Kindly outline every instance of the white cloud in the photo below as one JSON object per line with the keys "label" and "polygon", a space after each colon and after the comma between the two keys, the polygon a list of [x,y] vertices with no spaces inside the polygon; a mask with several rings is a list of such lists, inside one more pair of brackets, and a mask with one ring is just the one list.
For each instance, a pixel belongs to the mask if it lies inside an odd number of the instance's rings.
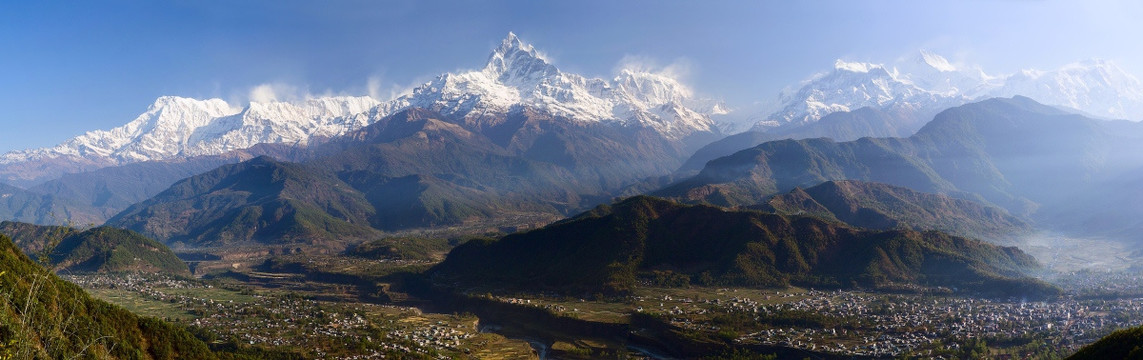
{"label": "white cloud", "polygon": [[296,101],[301,99],[310,98],[309,94],[301,88],[291,85],[283,83],[267,83],[255,86],[248,92],[247,99],[252,102]]}
{"label": "white cloud", "polygon": [[685,58],[678,58],[666,65],[661,65],[656,59],[644,56],[636,55],[625,55],[618,63],[613,71],[617,73],[623,70],[629,70],[635,72],[651,73],[665,76],[680,80],[684,79],[690,75],[694,67],[692,62]]}
{"label": "white cloud", "polygon": [[411,83],[404,85],[393,83],[386,85],[380,75],[372,75],[367,80],[367,94],[374,99],[382,102],[389,101],[408,94],[411,94],[414,89],[432,80],[433,77],[423,76],[414,78]]}
{"label": "white cloud", "polygon": [[381,98],[381,88],[382,82],[380,76],[370,76],[367,80],[367,87],[368,95],[374,99],[380,101],[389,100]]}

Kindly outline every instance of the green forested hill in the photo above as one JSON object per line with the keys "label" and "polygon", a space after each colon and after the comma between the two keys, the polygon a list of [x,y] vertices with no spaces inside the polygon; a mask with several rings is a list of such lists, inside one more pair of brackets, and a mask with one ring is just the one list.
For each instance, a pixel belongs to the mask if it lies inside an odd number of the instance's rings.
{"label": "green forested hill", "polygon": [[1118,330],[1094,343],[1084,347],[1067,359],[1071,360],[1092,360],[1115,359],[1143,359],[1143,327],[1136,327],[1128,329]]}
{"label": "green forested hill", "polygon": [[40,254],[44,246],[52,246],[52,252],[48,255],[54,270],[76,272],[111,272],[134,271],[159,272],[178,275],[190,275],[187,265],[182,261],[166,246],[133,231],[108,227],[100,227],[83,231],[61,226],[44,226],[6,221],[0,223],[0,233],[8,236],[16,242],[17,247],[29,254]]}
{"label": "green forested hill", "polygon": [[64,226],[51,226],[11,221],[4,221],[0,223],[0,233],[9,237],[15,244],[19,248],[23,250],[28,254],[37,254],[41,253],[45,246],[53,246],[57,244],[65,237],[73,234],[76,230],[72,228]]}
{"label": "green forested hill", "polygon": [[1038,268],[1035,259],[1015,248],[998,246],[937,232],[921,232],[909,230],[873,231],[851,228],[810,217],[776,215],[753,211],[730,211],[703,205],[688,206],[665,200],[640,196],[596,209],[538,230],[510,235],[498,240],[473,240],[454,249],[434,271],[437,276],[464,284],[497,286],[576,293],[606,292],[619,293],[630,291],[641,277],[653,282],[666,276],[672,282],[712,285],[777,286],[875,287],[909,284],[950,287],[986,294],[1035,296],[1058,293],[1058,289],[1024,276],[1022,272]]}
{"label": "green forested hill", "polygon": [[13,359],[69,359],[73,358],[112,359],[211,359],[215,358],[206,345],[185,330],[157,319],[139,317],[121,308],[92,298],[77,286],[62,280],[32,261],[5,236],[0,234],[0,344],[5,345],[0,351],[0,357],[9,356]]}
{"label": "green forested hill", "polygon": [[368,226],[368,218],[376,212],[360,193],[335,177],[300,164],[275,161],[268,157],[261,157],[242,163],[229,165],[183,180],[151,199],[132,206],[107,222],[116,226],[132,229],[168,243],[180,242],[197,245],[216,246],[245,241],[321,243],[374,236],[375,231]]}

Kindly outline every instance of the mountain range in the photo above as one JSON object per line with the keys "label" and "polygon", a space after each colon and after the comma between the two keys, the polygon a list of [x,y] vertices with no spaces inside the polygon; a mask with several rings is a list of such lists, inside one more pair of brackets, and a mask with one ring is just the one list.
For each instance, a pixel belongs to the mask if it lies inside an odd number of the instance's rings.
{"label": "mountain range", "polygon": [[[349,96],[317,97],[296,101],[257,100],[240,107],[218,99],[201,100],[169,96],[158,98],[144,113],[122,127],[89,132],[54,147],[10,152],[0,156],[0,181],[28,190],[8,189],[0,213],[12,214],[11,219],[41,223],[100,223],[129,206],[157,194],[175,181],[226,164],[266,155],[289,161],[305,160],[303,154],[286,154],[285,148],[308,149],[362,128],[405,109],[420,108],[431,110],[509,150],[540,156],[614,174],[633,164],[638,170],[628,178],[662,175],[680,169],[685,176],[698,172],[707,161],[774,139],[828,137],[842,142],[868,136],[895,137],[911,135],[940,110],[987,96],[1020,94],[1105,117],[1135,117],[1143,107],[1143,85],[1110,61],[1086,61],[1052,71],[1028,70],[1009,76],[992,76],[976,67],[955,65],[937,54],[924,51],[890,65],[837,60],[832,71],[809,79],[798,89],[783,93],[774,109],[760,119],[753,130],[717,141],[728,126],[713,119],[732,121],[744,116],[713,100],[701,97],[670,74],[623,68],[612,78],[594,78],[562,71],[531,45],[510,32],[479,69],[443,74],[389,101]],[[542,153],[546,145],[586,152],[584,144],[548,144],[551,129],[569,125],[597,124],[596,133],[635,134],[643,144],[655,143],[636,158],[643,163],[562,158]],[[147,163],[145,172],[157,176],[136,176],[138,170],[97,171]],[[258,151],[268,144],[279,144],[273,151]],[[1113,104],[1099,99],[1116,99]]]}
{"label": "mountain range", "polygon": [[811,217],[778,215],[752,211],[728,211],[707,205],[689,206],[641,195],[600,207],[541,229],[506,236],[498,240],[472,240],[455,248],[433,272],[439,283],[457,284],[465,289],[488,287],[581,294],[630,292],[642,283],[656,284],[657,279],[680,286],[686,284],[756,286],[877,287],[907,285],[943,286],[1000,296],[1041,296],[1055,293],[1059,290],[1022,274],[1039,267],[1035,259],[1013,247],[1006,248],[936,232],[857,230]]}
{"label": "mountain range", "polygon": [[377,237],[384,231],[502,221],[521,216],[554,219],[581,208],[589,207],[640,178],[671,171],[665,164],[678,163],[671,142],[643,128],[617,130],[606,124],[563,121],[525,109],[504,116],[509,121],[495,128],[479,128],[461,118],[452,118],[427,109],[413,108],[396,113],[337,139],[310,148],[310,158],[294,163],[263,157],[215,169],[178,182],[158,195],[136,204],[106,222],[110,225],[131,229],[165,242],[195,246],[219,246],[245,242],[274,243],[302,243],[340,249],[352,242]]}
{"label": "mountain range", "polygon": [[165,95],[158,99],[141,115],[125,125],[106,131],[92,131],[51,148],[10,152],[0,157],[0,172],[7,181],[19,184],[34,184],[66,174],[90,171],[108,167],[150,161],[183,159],[207,155],[219,155],[265,143],[304,145],[316,138],[329,138],[367,125],[367,112],[378,103],[370,97],[336,97],[311,99],[298,103],[276,102],[267,103],[251,102],[246,108],[236,109],[220,99],[199,100]]}
{"label": "mountain range", "polygon": [[[1026,96],[1045,104],[1075,109],[1094,117],[1137,120],[1143,119],[1143,83],[1111,61],[1095,59],[1073,63],[1051,71],[1025,70],[1009,75],[989,75],[978,67],[953,64],[938,54],[922,50],[915,55],[890,64],[883,64],[837,60],[833,70],[812,78],[795,90],[787,90],[780,95],[775,111],[765,114],[755,125],[756,130],[786,127],[815,122],[828,114],[868,107],[879,109],[911,109],[915,111],[935,113],[945,108],[992,97]],[[906,136],[912,133],[900,133],[895,136]]]}
{"label": "mountain range", "polygon": [[[426,109],[439,119],[487,140],[479,149],[497,148],[497,156],[515,156],[567,169],[551,174],[569,180],[572,195],[555,196],[558,209],[578,206],[579,196],[609,196],[608,192],[644,177],[660,175],[675,169],[694,149],[721,136],[710,117],[727,112],[718,102],[697,98],[690,89],[668,75],[625,69],[612,79],[591,78],[560,71],[532,46],[510,33],[479,70],[444,74],[389,102],[379,102],[367,97],[327,97],[294,102],[277,101],[253,102],[241,109],[218,99],[200,100],[175,97],[160,97],[149,109],[127,125],[106,131],[93,131],[52,148],[11,152],[0,157],[0,176],[13,185],[3,187],[0,211],[8,219],[45,224],[100,224],[131,205],[155,196],[178,180],[265,154],[284,161],[314,160],[317,147],[328,153],[352,146],[353,140],[337,140],[409,109]],[[439,180],[409,178],[409,186],[420,184],[450,192]],[[432,175],[405,170],[402,175]],[[472,213],[470,208],[449,213]],[[395,129],[384,136],[397,137]],[[397,161],[407,167],[412,161]],[[423,154],[408,154],[419,159]]]}
{"label": "mountain range", "polygon": [[144,113],[125,125],[109,130],[91,131],[54,147],[10,152],[0,156],[0,180],[20,186],[29,186],[67,174],[139,162],[179,159],[207,155],[219,155],[265,143],[275,143],[303,146],[354,131],[404,109],[425,108],[464,121],[467,127],[483,131],[502,126],[508,113],[528,109],[564,121],[599,123],[617,127],[650,130],[679,144],[681,152],[687,152],[717,138],[719,131],[709,116],[727,112],[723,106],[714,101],[697,98],[689,88],[669,76],[645,71],[623,70],[613,79],[592,78],[560,71],[532,46],[510,32],[480,70],[444,74],[390,101],[382,102],[369,97],[340,96],[311,98],[300,101],[252,101],[244,107],[236,107],[220,99],[201,100],[171,96],[160,97]]}
{"label": "mountain range", "polygon": [[[721,127],[727,129],[740,118],[756,118],[753,130],[774,134],[766,139],[828,137],[844,141],[866,136],[908,136],[942,109],[989,97],[1021,95],[1049,104],[1073,108],[1098,117],[1138,119],[1143,113],[1143,84],[1110,61],[1088,60],[1050,71],[1026,70],[1010,75],[989,75],[977,67],[955,65],[939,55],[925,51],[888,65],[837,60],[832,71],[811,78],[794,90],[786,90],[762,115],[737,114],[718,101],[701,97],[670,74],[623,68],[612,78],[594,78],[561,71],[532,46],[510,32],[480,69],[443,74],[391,100],[381,101],[365,96],[314,97],[296,101],[256,100],[240,107],[219,99],[200,100],[173,96],[159,97],[143,114],[119,128],[91,131],[53,147],[15,151],[0,155],[0,181],[26,188],[68,174],[145,161],[160,161],[226,153],[266,143],[302,146],[345,134],[401,110],[414,107],[430,109],[448,117],[461,118],[472,128],[486,129],[505,122],[503,114],[522,107],[558,118],[650,129],[670,139],[682,141],[686,154],[719,137]],[[833,113],[854,111],[866,107],[882,112],[874,127],[850,126],[844,121],[814,129],[801,129]],[[716,124],[715,118],[728,121]]]}
{"label": "mountain range", "polygon": [[[1027,92],[1103,116],[1132,114],[1139,82],[1107,61],[1091,61],[1049,72],[1027,71],[1011,76],[990,76],[978,68],[959,66],[929,52],[889,65],[837,61],[834,70],[783,96],[784,104],[752,131],[723,138],[716,121],[729,112],[718,102],[702,98],[670,75],[624,69],[611,79],[593,78],[561,71],[538,50],[510,33],[477,70],[446,73],[386,103],[366,97],[329,97],[290,102],[253,102],[239,109],[219,99],[160,98],[145,113],[123,127],[89,133],[52,148],[9,153],[0,158],[0,174],[25,188],[0,184],[0,216],[35,223],[111,224],[129,228],[158,239],[199,245],[286,240],[323,243],[335,238],[367,239],[382,231],[500,221],[520,214],[563,217],[619,195],[641,193],[678,179],[687,179],[655,194],[728,206],[757,206],[771,196],[835,179],[877,182],[999,206],[1017,216],[1031,216],[1076,228],[1106,228],[1108,220],[1122,225],[1131,220],[1100,210],[1126,200],[1084,194],[1129,190],[1134,182],[1133,123],[1096,120],[1022,97],[957,105],[1007,91]],[[1071,171],[1048,187],[1021,183],[1046,174],[1025,156],[1038,151]],[[1063,204],[1070,202],[1092,215],[1074,216]],[[1085,191],[1066,194],[1050,189],[1062,186]],[[1096,102],[1115,94],[1116,105]],[[781,140],[824,137],[835,140]],[[1000,122],[1020,129],[1001,130]],[[1027,138],[1010,141],[1013,133]]]}
{"label": "mountain range", "polygon": [[989,75],[977,66],[955,65],[940,55],[922,50],[916,54],[888,64],[837,60],[832,70],[811,78],[798,87],[783,91],[773,105],[753,116],[752,127],[747,131],[719,140],[700,149],[680,170],[684,172],[697,171],[708,161],[772,140],[828,137],[838,141],[850,141],[865,137],[906,137],[912,135],[937,114],[947,108],[995,97],[1025,96],[1044,104],[1060,107],[1095,118],[1143,120],[1143,83],[1111,61],[1095,59],[1078,62],[1048,71],[1030,69],[1007,75]]}
{"label": "mountain range", "polygon": [[782,140],[769,142],[708,162],[699,174],[659,191],[659,195],[729,206],[760,204],[771,196],[800,187],[805,188],[831,180],[856,180],[877,182],[999,206],[1018,216],[1032,216],[1040,225],[1085,235],[1125,235],[1138,230],[1138,222],[1117,214],[1122,207],[1100,206],[1112,203],[1123,205],[1137,201],[1136,192],[1125,191],[1126,184],[1136,183],[1143,168],[1143,126],[1135,122],[1093,119],[1041,104],[1024,97],[990,99],[944,110],[914,135],[906,138],[863,138],[845,143],[826,139]]}

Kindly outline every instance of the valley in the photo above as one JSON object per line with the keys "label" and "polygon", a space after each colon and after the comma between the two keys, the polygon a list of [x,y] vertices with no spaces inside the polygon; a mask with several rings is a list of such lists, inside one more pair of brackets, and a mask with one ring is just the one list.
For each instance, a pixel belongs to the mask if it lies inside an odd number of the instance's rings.
{"label": "valley", "polygon": [[[296,353],[307,358],[379,358],[380,354],[434,358],[538,358],[541,349],[547,358],[597,358],[654,354],[654,358],[687,358],[743,351],[814,358],[977,357],[1061,358],[1115,330],[1142,321],[1143,273],[1109,273],[1091,270],[1051,280],[1065,289],[1065,294],[1054,299],[984,298],[951,294],[949,289],[904,289],[894,292],[792,288],[767,289],[689,286],[673,287],[640,286],[629,295],[585,298],[548,293],[500,292],[493,288],[451,293],[419,288],[410,277],[429,269],[431,262],[356,259],[342,256],[267,258],[274,268],[241,268],[198,280],[146,275],[80,275],[64,276],[101,298],[141,314],[173,320],[205,335],[212,347],[231,346]],[[306,266],[287,266],[302,261]]]}

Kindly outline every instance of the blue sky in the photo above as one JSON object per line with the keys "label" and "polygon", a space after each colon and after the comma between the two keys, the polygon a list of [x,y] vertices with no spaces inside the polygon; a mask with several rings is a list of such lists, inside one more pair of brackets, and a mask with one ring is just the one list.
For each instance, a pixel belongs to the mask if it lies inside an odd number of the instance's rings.
{"label": "blue sky", "polygon": [[1137,41],[1143,33],[1143,1],[687,1],[278,1],[4,1],[0,8],[0,151],[52,145],[89,130],[113,128],[133,119],[159,96],[219,97],[239,104],[259,84],[275,84],[309,94],[389,95],[442,72],[480,67],[496,44],[511,30],[547,54],[560,69],[592,76],[610,76],[624,57],[662,66],[681,64],[687,69],[684,80],[701,94],[723,99],[734,108],[772,99],[783,88],[831,67],[836,58],[887,63],[925,47],[955,61],[978,64],[991,73],[1007,73],[1023,68],[1048,69],[1091,57],[1113,59],[1130,72],[1143,76],[1143,49]]}

